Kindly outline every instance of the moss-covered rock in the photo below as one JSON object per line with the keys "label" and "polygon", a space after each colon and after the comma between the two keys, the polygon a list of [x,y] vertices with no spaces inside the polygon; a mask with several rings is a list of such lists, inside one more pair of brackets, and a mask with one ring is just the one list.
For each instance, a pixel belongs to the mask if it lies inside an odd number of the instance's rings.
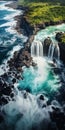
{"label": "moss-covered rock", "polygon": [[64,43],[65,45],[65,34],[64,32],[61,38],[62,43]]}
{"label": "moss-covered rock", "polygon": [[63,62],[65,65],[65,33],[59,32],[56,34],[56,40],[58,40],[60,49],[60,58]]}
{"label": "moss-covered rock", "polygon": [[61,42],[62,40],[63,33],[62,32],[58,32],[56,35],[56,37],[55,37],[57,41]]}

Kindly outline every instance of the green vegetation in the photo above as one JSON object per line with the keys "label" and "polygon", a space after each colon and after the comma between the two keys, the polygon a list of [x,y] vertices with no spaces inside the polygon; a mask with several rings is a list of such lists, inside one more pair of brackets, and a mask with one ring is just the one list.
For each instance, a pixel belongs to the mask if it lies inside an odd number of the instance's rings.
{"label": "green vegetation", "polygon": [[[58,1],[61,1],[61,0],[57,0],[57,2],[54,2],[55,0],[53,2],[50,2],[51,0],[44,0],[44,1],[48,1],[48,2],[37,2],[40,1],[40,0],[35,0],[36,2],[31,2],[34,1],[34,0],[27,0],[25,1],[23,0],[22,1],[20,0],[19,2],[20,2],[20,5],[24,3],[24,5],[27,5],[29,7],[29,11],[26,13],[26,18],[28,22],[30,23],[31,25],[41,24],[46,22],[50,22],[50,21],[57,22],[57,21],[62,21],[65,20],[65,7],[64,4],[61,3],[58,3]],[[41,1],[43,1],[43,0],[41,0]],[[30,3],[29,1],[31,1]],[[63,2],[63,1],[62,2]]]}
{"label": "green vegetation", "polygon": [[62,36],[61,41],[63,43],[65,43],[65,32]]}
{"label": "green vegetation", "polygon": [[20,5],[23,4],[27,4],[33,2],[38,2],[36,3],[41,2],[45,2],[43,3],[47,2],[50,3],[48,2],[52,2],[54,4],[58,3],[63,4],[65,4],[65,0],[18,0]]}

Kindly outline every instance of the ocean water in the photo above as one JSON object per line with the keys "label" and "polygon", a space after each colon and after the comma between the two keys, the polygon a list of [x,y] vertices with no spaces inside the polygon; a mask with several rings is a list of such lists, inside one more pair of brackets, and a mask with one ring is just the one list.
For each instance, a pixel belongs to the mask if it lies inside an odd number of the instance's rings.
{"label": "ocean water", "polygon": [[[18,34],[15,29],[16,23],[17,21],[14,20],[14,17],[17,15],[19,15],[23,13],[23,12],[19,10],[15,10],[5,6],[7,3],[8,2],[0,1],[0,74],[4,73],[2,68],[4,68],[2,67],[6,68],[7,60],[11,57],[12,57],[13,54],[11,54],[15,52],[14,51],[18,50],[23,47],[24,42],[27,40],[27,37],[23,36],[22,34]],[[9,1],[8,3],[10,3]]]}
{"label": "ocean water", "polygon": [[[3,112],[4,121],[1,123],[0,124],[0,130],[42,130],[48,130],[48,126],[50,122],[51,123],[50,115],[49,113],[53,111],[52,106],[56,107],[60,109],[62,108],[58,101],[52,99],[51,105],[48,106],[47,103],[49,97],[54,97],[54,93],[58,92],[58,90],[62,85],[60,76],[61,74],[54,73],[54,69],[57,68],[61,69],[61,65],[59,63],[55,65],[45,57],[33,57],[33,59],[37,64],[37,66],[35,67],[30,66],[30,68],[26,68],[24,65],[23,70],[24,70],[22,76],[23,76],[23,80],[21,80],[17,83],[19,84],[15,84],[15,88],[17,92],[13,101],[9,101],[9,103],[1,107],[1,112]],[[24,47],[24,41],[28,40],[27,39],[27,37],[17,33],[15,29],[14,29],[16,25],[16,21],[14,20],[14,16],[19,15],[24,12],[19,10],[15,10],[7,7],[4,5],[8,3],[9,2],[0,1],[0,75],[4,73],[6,71],[8,71],[7,67],[7,63],[8,59],[10,59],[15,51],[20,49],[20,48]],[[43,41],[46,37],[50,36],[56,43],[55,38],[55,33],[60,30],[61,31],[65,31],[65,24],[61,24],[63,25],[55,26],[51,26],[47,28],[44,30],[39,31],[35,37],[36,41],[37,40]],[[44,97],[44,100],[40,100],[40,97],[41,93]],[[26,90],[31,93],[28,93],[24,90]],[[42,123],[44,124],[42,128]],[[18,91],[21,90],[23,91]]]}

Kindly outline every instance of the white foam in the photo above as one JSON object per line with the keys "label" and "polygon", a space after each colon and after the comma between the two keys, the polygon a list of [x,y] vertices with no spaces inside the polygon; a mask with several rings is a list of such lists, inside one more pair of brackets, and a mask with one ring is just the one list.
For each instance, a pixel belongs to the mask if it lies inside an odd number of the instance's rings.
{"label": "white foam", "polygon": [[7,61],[11,59],[9,58],[12,58],[15,51],[21,50],[19,49],[22,48],[18,45],[14,47],[13,50],[12,50],[7,54],[9,55],[8,59],[4,60],[2,64],[1,66],[0,64],[0,75],[2,75],[6,72],[8,72],[9,66],[8,68]]}
{"label": "white foam", "polygon": [[1,25],[0,26],[1,27],[13,26],[15,27],[16,26],[16,22],[18,21],[12,21],[5,23]]}
{"label": "white foam", "polygon": [[[19,95],[16,96],[16,100],[14,101],[10,101],[7,105],[3,106],[5,107],[3,108],[6,114],[4,115],[6,115],[5,118],[5,124],[9,125],[7,126],[12,126],[12,125],[14,121],[15,129],[15,130],[19,130],[17,129],[22,130],[20,129],[24,130],[22,129],[27,130],[29,130],[29,128],[33,128],[31,127],[35,125],[38,129],[38,127],[40,128],[42,127],[38,124],[42,123],[43,120],[43,124],[46,124],[42,126],[44,127],[43,128],[46,130],[47,127],[48,129],[48,124],[49,124],[51,120],[50,121],[50,116],[48,111],[49,109],[48,107],[44,108],[43,108],[39,106],[39,102],[37,101],[37,97],[32,95],[28,93],[27,96],[26,100],[24,97],[24,95],[25,91],[20,92],[22,93],[19,92]],[[18,117],[17,119],[18,115],[20,115],[20,116],[19,120]],[[44,99],[43,102],[42,100],[43,104],[45,103]],[[16,124],[15,122],[16,120]]]}

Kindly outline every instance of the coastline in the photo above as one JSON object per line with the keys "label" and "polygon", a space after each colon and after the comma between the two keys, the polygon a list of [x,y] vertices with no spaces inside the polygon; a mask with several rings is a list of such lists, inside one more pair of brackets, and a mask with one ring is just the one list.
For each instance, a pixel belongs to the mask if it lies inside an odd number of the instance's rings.
{"label": "coastline", "polygon": [[[36,109],[32,113],[32,115],[31,117],[33,118],[33,114],[36,115],[36,117],[40,117],[39,116],[41,112],[41,116],[40,116],[41,118],[43,114],[43,120],[39,121],[39,124],[36,125],[38,126],[33,126],[35,125],[34,123],[32,128],[31,129],[31,130],[36,129],[36,130],[40,128],[43,129],[44,129],[44,124],[45,122],[45,126],[47,126],[46,124],[45,121],[47,120],[48,125],[49,123],[48,128],[48,129],[52,130],[53,129],[57,130],[57,128],[65,126],[64,124],[65,124],[64,120],[65,118],[65,114],[64,109],[65,111],[65,106],[63,106],[63,102],[61,101],[62,104],[60,106],[60,99],[61,99],[63,95],[62,96],[62,91],[63,89],[65,94],[65,89],[64,89],[61,87],[59,91],[61,91],[60,95],[55,95],[58,97],[54,97],[53,95],[53,101],[49,101],[51,100],[49,99],[46,101],[44,94],[45,93],[42,93],[38,95],[34,96],[33,100],[32,99],[33,94],[30,94],[30,90],[27,89],[26,91],[21,89],[21,91],[20,96],[24,99],[23,105],[21,101],[17,100],[16,96],[17,94],[17,93],[15,89],[15,84],[17,84],[19,80],[23,80],[24,77],[22,77],[23,69],[22,67],[25,66],[28,68],[31,66],[35,67],[36,65],[33,61],[32,57],[31,56],[31,44],[34,39],[34,37],[39,30],[43,29],[41,25],[37,28],[30,27],[30,25],[26,20],[24,17],[24,15],[25,14],[14,17],[14,18],[17,22],[16,26],[15,28],[18,33],[25,35],[29,38],[28,39],[24,44],[24,47],[18,51],[15,51],[13,57],[8,60],[8,64],[9,68],[8,72],[6,72],[2,75],[0,77],[0,95],[0,122],[2,122],[2,120],[5,124],[4,117],[5,116],[7,122],[9,120],[9,116],[11,118],[12,116],[10,115],[6,115],[6,111],[4,111],[3,106],[11,101],[12,102],[13,100],[13,109],[10,109],[11,105],[10,103],[10,107],[6,108],[7,111],[9,108],[10,110],[13,114],[13,117],[17,118],[15,120],[13,119],[14,124],[13,125],[15,126],[17,122],[16,121],[16,120],[19,121],[21,120],[24,115],[25,117],[25,109],[22,107],[26,107],[26,110],[28,110],[27,107],[28,104],[25,106],[24,102],[28,103],[28,99],[27,101],[28,97],[31,103],[31,109],[33,109],[33,105],[36,108],[36,104],[33,104],[33,101],[36,101],[37,104],[37,109],[39,106],[38,116],[36,114],[36,110]],[[55,68],[56,74],[60,73],[58,68]],[[22,104],[22,105],[18,105],[18,108],[17,108],[16,104],[16,100],[18,101],[19,101],[19,104]],[[21,109],[23,108],[24,112],[24,114],[21,113]],[[19,113],[15,113],[19,111],[18,110],[19,107],[20,109]],[[49,117],[50,121],[48,124],[48,119]],[[35,122],[36,123],[36,119],[38,118],[34,118]],[[49,115],[48,118],[46,116],[46,114]],[[8,116],[8,120],[7,120],[6,116]],[[59,121],[61,125],[60,127],[59,125]],[[20,126],[20,124],[18,128],[19,130]],[[49,25],[48,25],[46,26],[51,26]],[[64,95],[63,99],[65,97]],[[57,125],[57,126],[55,125],[56,123]],[[15,128],[15,127],[12,128],[16,129]],[[46,127],[46,130],[47,130],[47,127]],[[2,110],[1,108],[2,105]],[[30,110],[29,113],[30,115]],[[9,125],[8,123],[7,126]],[[61,69],[60,71],[62,71]],[[57,102],[56,100],[57,98]],[[45,115],[44,117],[44,113]],[[37,121],[38,123],[38,119]],[[23,125],[25,125],[24,123]],[[46,110],[46,113],[45,111]],[[12,124],[11,125],[12,127]],[[4,127],[5,129],[5,126]],[[22,129],[22,126],[21,127]]]}
{"label": "coastline", "polygon": [[[14,100],[16,94],[15,89],[15,84],[18,83],[19,80],[23,80],[22,74],[23,72],[22,68],[23,66],[30,67],[31,65],[35,66],[36,65],[33,61],[30,53],[30,43],[29,45],[30,38],[28,38],[27,42],[24,43],[24,47],[18,51],[15,51],[12,58],[9,58],[11,59],[7,61],[7,65],[9,69],[8,70],[7,72],[3,72],[5,73],[1,75],[0,78],[0,86],[1,84],[0,92],[0,96],[1,94],[0,99],[0,106],[2,106],[6,104],[11,100]],[[20,16],[16,16],[16,17],[13,18],[15,19],[17,17],[18,21],[20,20],[18,19]],[[18,27],[19,30],[20,28],[18,25],[18,24],[15,25]],[[11,7],[12,7],[12,5],[10,6],[10,5],[9,3],[9,7]],[[21,32],[19,32],[16,30],[19,34]],[[10,84],[9,82],[10,79]],[[6,6],[8,6],[7,4]],[[6,85],[6,89],[5,87]],[[4,95],[6,96],[3,96]]]}
{"label": "coastline", "polygon": [[[61,24],[65,22],[65,21],[60,21],[53,23],[55,22],[45,23],[44,27],[42,24],[41,24],[34,27],[31,26],[27,21],[25,17],[26,13],[28,9],[27,7],[21,6],[22,7],[17,6],[18,9],[23,9],[23,15],[19,15],[14,17],[15,20],[17,21],[15,29],[18,33],[22,34],[28,37],[28,39],[24,44],[24,48],[20,49],[20,51],[14,52],[13,58],[11,58],[8,62],[8,66],[9,64],[10,69],[12,69],[12,65],[17,71],[19,71],[17,70],[22,71],[21,65],[22,66],[30,67],[30,65],[35,66],[36,65],[33,61],[33,59],[32,59],[30,50],[32,41],[34,40],[34,35],[35,37],[36,33],[42,29],[44,29],[48,26],[60,25]],[[17,60],[19,64],[17,66]],[[8,5],[13,8],[11,4],[11,6],[10,5]],[[22,61],[23,57],[25,57],[24,60],[23,59]]]}
{"label": "coastline", "polygon": [[16,1],[11,1],[11,3],[7,4],[6,5],[6,6],[11,8],[16,9],[18,8],[18,2]]}

